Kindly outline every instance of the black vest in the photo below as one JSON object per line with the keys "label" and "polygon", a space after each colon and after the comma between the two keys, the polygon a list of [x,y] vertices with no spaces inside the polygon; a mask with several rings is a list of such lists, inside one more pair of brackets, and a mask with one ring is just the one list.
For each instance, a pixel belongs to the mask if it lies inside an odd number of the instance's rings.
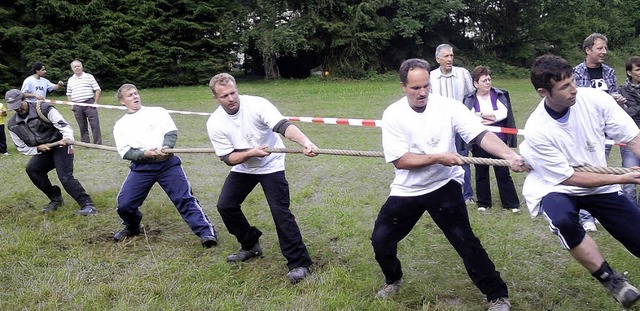
{"label": "black vest", "polygon": [[[11,117],[7,125],[8,129],[15,134],[30,147],[35,147],[39,145],[54,142],[62,139],[62,135],[58,129],[54,127],[54,125],[46,122],[39,117],[36,110],[36,103],[28,103],[29,107],[28,115],[24,118],[19,117],[17,113]],[[50,109],[54,109],[50,104],[42,103],[41,108],[42,113],[47,116]]]}

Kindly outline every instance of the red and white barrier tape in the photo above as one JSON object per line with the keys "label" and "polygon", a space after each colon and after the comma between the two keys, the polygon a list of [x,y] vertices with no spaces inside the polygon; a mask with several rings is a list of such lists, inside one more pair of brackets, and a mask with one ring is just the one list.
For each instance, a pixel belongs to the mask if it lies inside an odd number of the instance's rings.
{"label": "red and white barrier tape", "polygon": [[[368,127],[381,127],[382,123],[381,120],[364,119],[342,118],[310,117],[286,117],[289,121],[297,122],[323,124],[346,125]],[[120,106],[94,104],[78,103],[66,101],[54,100],[45,100],[43,101],[52,104],[76,105],[83,106],[87,106],[99,108],[115,109],[126,110],[126,107]],[[486,126],[487,130],[497,133],[520,135],[524,135],[524,130],[520,129],[492,126]],[[170,113],[189,115],[195,115],[208,116],[212,113],[207,113],[186,111],[166,110]],[[607,145],[614,145],[626,146],[626,144],[616,143],[612,140],[604,140]]]}

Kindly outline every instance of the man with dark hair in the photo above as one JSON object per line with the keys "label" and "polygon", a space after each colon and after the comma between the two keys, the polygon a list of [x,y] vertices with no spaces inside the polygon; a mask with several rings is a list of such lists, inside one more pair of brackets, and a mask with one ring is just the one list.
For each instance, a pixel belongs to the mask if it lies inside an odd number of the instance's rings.
{"label": "man with dark hair", "polygon": [[583,208],[598,218],[604,228],[634,255],[640,257],[640,211],[622,193],[619,184],[640,184],[640,172],[633,172],[622,175],[603,174],[577,171],[573,167],[584,166],[607,167],[604,150],[605,146],[605,132],[617,141],[625,143],[636,155],[640,155],[640,130],[626,112],[618,106],[613,98],[605,93],[591,88],[577,88],[573,70],[566,60],[554,55],[544,55],[536,59],[531,69],[531,82],[538,93],[543,99],[527,120],[525,127],[525,139],[518,148],[526,162],[532,169],[526,178],[523,188],[523,193],[532,216],[543,215],[553,233],[558,236],[564,248],[603,285],[614,298],[627,309],[640,299],[640,291],[628,283],[626,277],[612,269],[604,259],[596,243],[579,223],[579,210]]}
{"label": "man with dark hair", "polygon": [[381,299],[388,299],[400,290],[403,275],[400,261],[397,256],[397,244],[407,236],[426,210],[462,259],[470,278],[486,297],[489,310],[510,310],[507,286],[471,228],[461,188],[464,172],[460,165],[464,163],[456,152],[454,135],[459,134],[465,142],[478,144],[488,152],[500,158],[508,159],[512,170],[524,172],[525,168],[521,158],[493,133],[487,131],[478,119],[461,102],[436,94],[430,94],[430,68],[428,63],[421,59],[410,59],[403,62],[399,71],[401,86],[406,96],[389,106],[384,112],[382,119],[382,138],[385,160],[395,165],[395,178],[391,185],[391,193],[379,212],[371,238],[376,259],[385,277],[385,283],[375,296]]}
{"label": "man with dark hair", "polygon": [[[97,211],[90,197],[80,183],[73,175],[74,149],[68,144],[73,138],[73,130],[58,111],[51,105],[44,103],[27,103],[25,96],[17,89],[11,89],[6,93],[5,98],[9,109],[16,111],[7,124],[11,137],[19,152],[32,157],[26,167],[26,171],[33,184],[50,199],[50,203],[43,209],[43,213],[51,212],[56,210],[64,204],[60,188],[51,184],[48,174],[51,170],[55,169],[58,177],[64,189],[82,208],[75,213],[81,215],[95,215]],[[47,144],[59,142],[59,145],[52,147]]]}
{"label": "man with dark hair", "polygon": [[304,147],[303,152],[306,156],[312,157],[318,155],[313,151],[317,148],[301,130],[284,117],[272,103],[265,98],[238,94],[235,78],[227,73],[214,75],[209,84],[214,99],[219,105],[207,122],[207,132],[216,153],[223,162],[232,167],[221,191],[217,208],[229,232],[236,237],[241,246],[239,251],[226,257],[228,262],[240,262],[262,256],[262,249],[258,241],[262,234],[258,228],[251,226],[241,209],[241,205],[257,184],[261,184],[274,221],[282,254],[286,258],[289,271],[286,277],[294,284],[309,276],[312,262],[302,238],[300,230],[290,209],[289,185],[285,177],[285,155],[266,152],[266,147],[284,148],[280,135]]}
{"label": "man with dark hair", "polygon": [[56,85],[52,83],[47,79],[45,77],[46,73],[46,69],[43,63],[38,61],[33,64],[32,67],[31,75],[24,80],[22,86],[21,91],[23,94],[25,100],[30,103],[34,103],[39,100],[45,100],[47,92],[60,89],[64,85],[64,81],[58,81]]}

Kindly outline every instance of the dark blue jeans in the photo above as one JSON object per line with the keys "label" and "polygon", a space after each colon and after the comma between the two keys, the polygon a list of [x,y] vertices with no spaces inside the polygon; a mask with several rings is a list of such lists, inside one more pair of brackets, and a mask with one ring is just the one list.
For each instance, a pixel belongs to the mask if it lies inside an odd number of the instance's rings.
{"label": "dark blue jeans", "polygon": [[60,187],[52,185],[48,175],[51,170],[55,169],[59,180],[65,190],[81,207],[88,203],[92,202],[90,197],[77,179],[73,175],[74,166],[73,162],[74,158],[74,154],[70,152],[70,146],[61,146],[53,148],[49,151],[34,155],[26,166],[26,172],[29,177],[35,186],[40,190],[51,200],[58,200],[62,197]]}
{"label": "dark blue jeans", "polygon": [[241,209],[241,205],[257,184],[261,184],[274,221],[281,251],[288,263],[289,269],[311,266],[312,262],[301,236],[300,230],[293,215],[290,210],[290,202],[289,187],[284,170],[269,174],[251,174],[232,172],[227,176],[219,197],[217,208],[225,225],[231,234],[235,236],[243,249],[248,250],[257,243],[262,233],[255,227],[251,226]]}
{"label": "dark blue jeans", "polygon": [[[408,235],[425,211],[429,213],[436,225],[441,229],[445,236],[462,259],[469,276],[478,289],[486,296],[488,301],[503,297],[508,297],[508,289],[480,242],[473,232],[469,220],[460,185],[456,181],[451,181],[436,191],[424,195],[413,197],[406,197],[390,196],[384,204],[379,212],[371,238],[376,260],[379,264],[385,277],[385,283],[390,284],[402,278],[401,263],[397,256],[397,244]],[[434,271],[442,271],[444,267],[434,267]]]}

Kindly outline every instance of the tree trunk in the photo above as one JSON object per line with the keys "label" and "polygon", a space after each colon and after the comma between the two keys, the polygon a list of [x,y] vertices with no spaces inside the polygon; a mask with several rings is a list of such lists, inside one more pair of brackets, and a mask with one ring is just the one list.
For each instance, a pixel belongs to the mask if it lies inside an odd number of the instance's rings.
{"label": "tree trunk", "polygon": [[265,79],[280,79],[281,77],[277,63],[273,54],[269,54],[267,55],[263,55],[263,61],[265,73]]}

